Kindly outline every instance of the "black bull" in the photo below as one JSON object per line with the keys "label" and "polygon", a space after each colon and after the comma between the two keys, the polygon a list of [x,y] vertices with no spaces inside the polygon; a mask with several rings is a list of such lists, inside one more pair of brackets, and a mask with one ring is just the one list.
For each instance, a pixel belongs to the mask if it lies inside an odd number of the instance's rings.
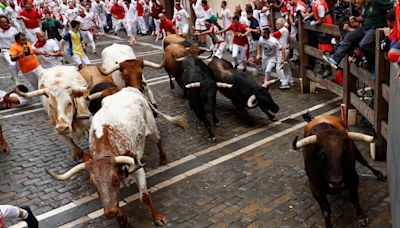
{"label": "black bull", "polygon": [[368,222],[367,217],[363,212],[359,203],[358,190],[359,179],[355,165],[356,161],[367,167],[377,176],[379,180],[386,180],[381,172],[371,167],[362,155],[356,146],[353,140],[368,142],[373,140],[372,136],[351,132],[347,132],[340,120],[332,116],[323,116],[313,120],[305,127],[304,134],[304,139],[297,141],[297,136],[293,143],[293,148],[296,149],[304,148],[303,153],[305,168],[306,173],[308,177],[312,194],[318,203],[322,211],[325,221],[326,227],[333,227],[331,223],[331,212],[327,197],[328,193],[332,194],[339,193],[345,188],[349,190],[349,197],[355,208],[359,224],[365,226]]}
{"label": "black bull", "polygon": [[221,82],[234,85],[230,88],[218,88],[223,95],[230,99],[238,111],[242,113],[249,125],[253,124],[252,120],[249,116],[246,109],[258,107],[267,115],[269,119],[274,121],[278,119],[268,111],[275,113],[279,112],[279,107],[273,100],[268,91],[268,87],[270,83],[260,86],[253,80],[248,78],[245,74],[235,71],[230,63],[223,59],[215,59],[208,64],[208,68],[211,70],[212,76],[217,82]]}

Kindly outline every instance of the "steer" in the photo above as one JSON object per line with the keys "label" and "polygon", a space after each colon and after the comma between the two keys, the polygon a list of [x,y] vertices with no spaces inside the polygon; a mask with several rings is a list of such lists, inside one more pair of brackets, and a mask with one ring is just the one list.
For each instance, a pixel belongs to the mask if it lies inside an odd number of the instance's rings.
{"label": "steer", "polygon": [[252,120],[249,116],[246,108],[254,108],[259,107],[267,115],[269,119],[275,121],[276,117],[268,111],[275,113],[279,112],[279,107],[273,100],[268,91],[268,86],[276,81],[271,81],[261,86],[257,84],[254,80],[249,79],[245,74],[235,71],[230,63],[223,59],[217,59],[210,62],[208,66],[212,76],[216,81],[234,85],[230,88],[219,87],[219,91],[228,98],[230,99],[238,111],[242,113],[249,125],[253,124]]}
{"label": "steer", "polygon": [[105,97],[102,102],[102,107],[93,117],[89,138],[89,144],[91,155],[91,159],[74,167],[63,175],[57,175],[46,169],[47,173],[57,180],[66,180],[78,172],[85,169],[89,172],[90,181],[95,187],[103,206],[105,218],[109,218],[116,215],[118,222],[122,225],[126,225],[128,221],[127,217],[119,206],[120,184],[123,179],[123,165],[128,165],[129,172],[134,172],[134,176],[139,190],[140,199],[151,211],[154,222],[158,225],[165,225],[166,221],[165,216],[160,213],[154,205],[147,190],[145,173],[141,161],[144,151],[146,136],[157,142],[160,142],[160,136],[152,112],[151,105],[137,88],[127,87],[112,95]]}
{"label": "steer", "polygon": [[325,221],[326,227],[332,227],[330,216],[331,212],[327,197],[327,193],[338,193],[346,187],[349,191],[350,200],[354,204],[359,224],[365,226],[368,221],[360,206],[358,194],[358,190],[359,178],[356,171],[355,164],[356,161],[369,168],[381,181],[386,180],[382,173],[369,165],[356,146],[354,141],[361,141],[369,143],[373,142],[373,137],[368,135],[347,131],[342,121],[336,117],[332,116],[322,116],[315,119],[308,119],[309,122],[304,129],[304,139],[297,141],[297,136],[293,143],[293,149],[298,149],[303,148],[303,154],[306,173],[308,177],[311,191],[321,208]]}
{"label": "steer", "polygon": [[9,144],[7,140],[4,136],[1,124],[0,127],[0,151],[5,152],[3,153],[8,153],[10,151]]}
{"label": "steer", "polygon": [[24,97],[31,98],[37,96],[41,96],[43,106],[50,118],[50,123],[54,126],[56,131],[71,148],[72,157],[75,160],[83,155],[83,150],[74,143],[73,139],[79,139],[83,137],[85,132],[90,128],[90,118],[75,118],[80,108],[82,110],[87,110],[87,103],[83,97],[88,91],[88,85],[87,83],[73,66],[57,66],[52,68],[43,70],[39,76],[39,89],[32,92],[24,93],[17,90],[16,93]]}

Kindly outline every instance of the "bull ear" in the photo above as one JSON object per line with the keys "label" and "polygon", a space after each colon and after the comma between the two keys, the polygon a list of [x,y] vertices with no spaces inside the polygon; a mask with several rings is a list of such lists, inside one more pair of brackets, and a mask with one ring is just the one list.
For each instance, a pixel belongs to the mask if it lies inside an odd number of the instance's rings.
{"label": "bull ear", "polygon": [[92,156],[89,154],[85,153],[83,156],[83,162],[86,162],[92,159]]}

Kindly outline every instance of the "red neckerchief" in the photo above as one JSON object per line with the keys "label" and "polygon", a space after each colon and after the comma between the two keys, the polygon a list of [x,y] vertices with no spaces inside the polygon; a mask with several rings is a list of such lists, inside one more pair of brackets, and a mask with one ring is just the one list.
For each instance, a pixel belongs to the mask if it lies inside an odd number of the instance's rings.
{"label": "red neckerchief", "polygon": [[11,27],[12,26],[8,25],[5,27],[1,27],[2,30],[5,31],[9,30]]}
{"label": "red neckerchief", "polygon": [[211,8],[207,5],[203,7],[205,11],[207,11]]}
{"label": "red neckerchief", "polygon": [[42,42],[38,40],[34,45],[37,49],[38,48],[43,47],[46,43],[46,41]]}

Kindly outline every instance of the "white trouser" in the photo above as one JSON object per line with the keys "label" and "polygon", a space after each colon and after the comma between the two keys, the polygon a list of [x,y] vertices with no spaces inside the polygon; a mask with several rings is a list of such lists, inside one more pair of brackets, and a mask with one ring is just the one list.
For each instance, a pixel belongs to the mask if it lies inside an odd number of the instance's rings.
{"label": "white trouser", "polygon": [[124,20],[122,19],[118,19],[114,17],[113,17],[112,21],[114,29],[114,33],[117,33],[123,26],[124,28]]}
{"label": "white trouser", "polygon": [[147,33],[147,30],[144,18],[143,16],[139,16],[138,18],[138,22],[139,28],[141,33],[143,34]]}
{"label": "white trouser", "polygon": [[17,62],[12,61],[8,50],[3,49],[4,54],[4,58],[8,64],[8,67],[11,74],[12,80],[15,82],[17,82],[17,77],[19,69],[18,68]]}
{"label": "white trouser", "polygon": [[231,31],[227,31],[225,34],[225,39],[227,46],[228,47],[231,52],[233,47],[232,40],[233,38],[232,33]]}
{"label": "white trouser", "polygon": [[288,63],[289,51],[289,49],[286,49],[284,60],[287,63],[282,64],[282,53],[280,52],[278,52],[277,57],[277,61],[276,65],[277,71],[278,74],[278,69],[280,69],[282,70],[281,74],[280,79],[282,85],[289,85],[289,83],[293,83],[293,79],[292,75],[291,70]]}
{"label": "white trouser", "polygon": [[36,41],[36,33],[41,31],[40,27],[32,29],[30,29],[26,28],[26,37],[31,44],[35,43]]}
{"label": "white trouser", "polygon": [[160,19],[154,19],[155,30],[155,34],[158,35],[159,33],[160,27],[160,23],[161,23]]}
{"label": "white trouser", "polygon": [[189,33],[189,24],[183,24],[179,26],[178,29],[178,34],[180,35],[184,35]]}
{"label": "white trouser", "polygon": [[24,77],[28,80],[34,89],[35,90],[39,89],[38,88],[38,80],[39,76],[43,69],[41,66],[38,66],[38,67],[31,71],[26,73],[23,73]]}
{"label": "white trouser", "polygon": [[[296,40],[296,35],[298,32],[298,30],[296,26],[291,26],[291,30],[290,37],[292,40]],[[296,48],[293,48],[293,57],[294,59],[298,59],[300,55],[299,52]]]}
{"label": "white trouser", "polygon": [[96,45],[93,37],[93,33],[88,30],[84,31],[85,30],[81,30],[81,33],[83,37],[83,39],[86,43],[90,43],[91,47],[92,47],[92,51],[95,52],[96,50]]}
{"label": "white trouser", "polygon": [[131,19],[125,21],[126,26],[127,36],[130,38],[134,38],[132,37],[136,36],[137,32],[137,20]]}
{"label": "white trouser", "polygon": [[222,58],[222,55],[225,49],[226,43],[225,41],[218,43],[214,45],[213,46],[213,58],[214,56],[220,59]]}
{"label": "white trouser", "polygon": [[207,27],[205,25],[204,19],[196,19],[195,24],[195,30],[202,31],[207,30]]}
{"label": "white trouser", "polygon": [[91,63],[89,59],[86,55],[86,54],[81,55],[83,56],[75,55],[75,54],[71,56],[73,57],[71,57],[75,63],[79,66],[79,65],[84,64],[86,65]]}
{"label": "white trouser", "polygon": [[16,19],[12,19],[11,22],[12,26],[16,28],[18,31],[19,32],[23,32],[23,31],[20,21]]}
{"label": "white trouser", "polygon": [[[6,222],[8,219],[12,219],[19,218],[22,220],[26,219],[28,216],[28,212],[25,210],[21,208],[21,209],[18,207],[10,205],[0,205],[0,216],[2,216],[5,220]],[[20,212],[22,212],[22,217],[20,217]]]}
{"label": "white trouser", "polygon": [[255,54],[253,55],[255,56],[257,54],[257,52],[256,54],[258,44],[258,40],[253,40],[252,38],[250,50],[251,55]]}
{"label": "white trouser", "polygon": [[234,66],[237,66],[238,64],[238,60],[239,50],[240,52],[240,59],[242,62],[245,69],[247,65],[246,51],[247,53],[248,46],[247,44],[243,46],[237,45],[238,44],[233,44],[232,55],[232,57],[234,61]]}
{"label": "white trouser", "polygon": [[279,80],[280,79],[284,77],[284,73],[282,68],[278,68],[277,65],[277,56],[270,58],[263,57],[262,60],[262,65],[265,72],[265,77],[264,81],[272,80],[271,79],[271,73],[273,68],[276,68],[276,72],[278,76]]}

